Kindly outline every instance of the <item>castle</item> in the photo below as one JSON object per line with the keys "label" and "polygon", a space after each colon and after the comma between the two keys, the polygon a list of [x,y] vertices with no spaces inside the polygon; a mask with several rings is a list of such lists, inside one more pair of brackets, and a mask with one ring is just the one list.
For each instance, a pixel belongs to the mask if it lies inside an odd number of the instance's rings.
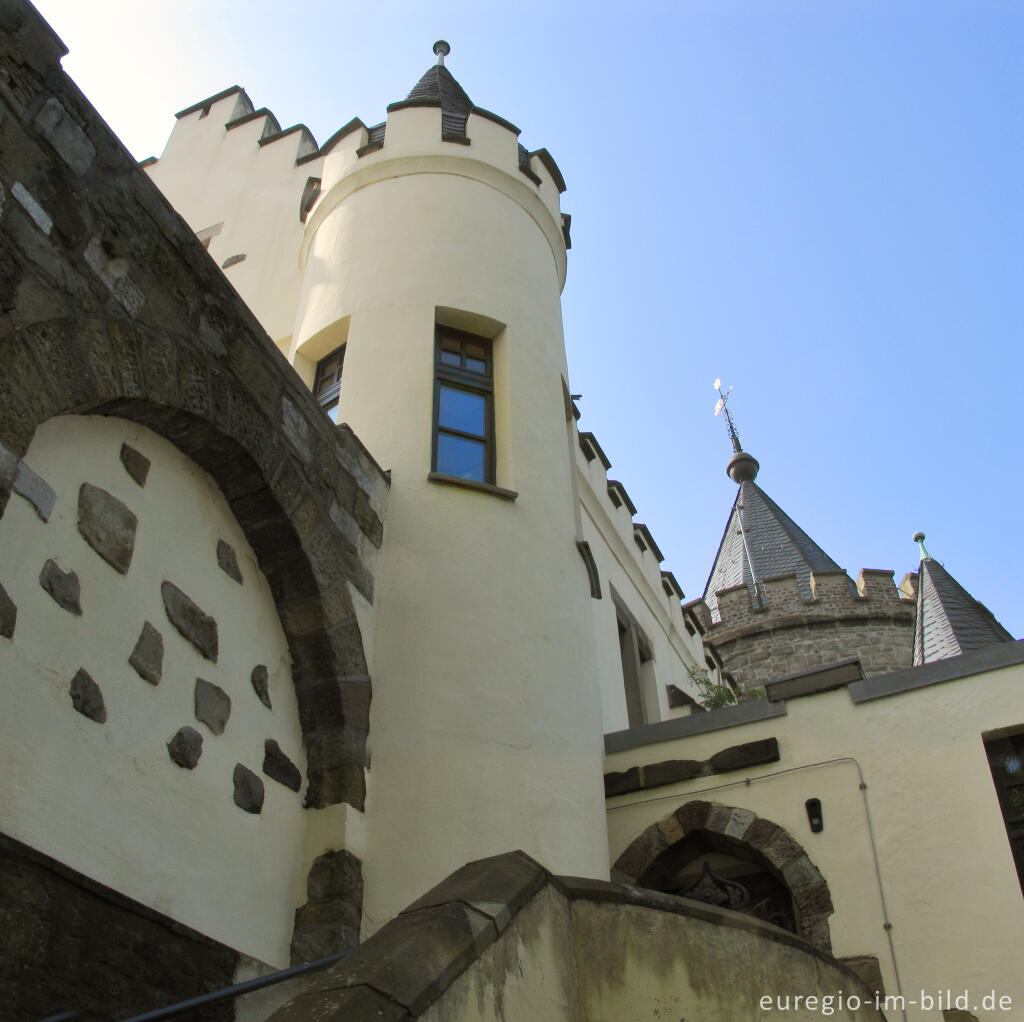
{"label": "castle", "polygon": [[[802,1019],[842,991],[850,1018],[996,1018],[982,995],[1024,1003],[1015,957],[1024,855],[1020,644],[923,549],[920,570],[895,586],[891,572],[862,571],[855,582],[757,485],[758,462],[736,442],[728,471],[739,487],[703,598],[688,602],[594,434],[578,429],[559,309],[571,238],[560,169],[547,149],[527,150],[514,123],[475,105],[445,65],[448,46],[378,126],[353,119],[320,146],[302,125],[284,128],[236,86],[182,110],[163,155],[137,167],[60,68],[61,42],[24,0],[3,6],[0,388],[0,677],[3,681],[0,906],[5,914],[2,1018],[128,1016],[296,963],[352,952],[318,972],[205,1009],[211,1018],[542,1018],[769,1017],[779,996],[803,996]],[[938,989],[970,992],[970,1004],[935,1002]]]}

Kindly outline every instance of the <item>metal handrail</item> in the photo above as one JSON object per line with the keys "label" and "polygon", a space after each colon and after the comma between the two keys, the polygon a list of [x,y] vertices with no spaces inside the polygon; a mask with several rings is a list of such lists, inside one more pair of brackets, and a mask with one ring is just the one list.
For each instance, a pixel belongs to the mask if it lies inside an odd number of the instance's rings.
{"label": "metal handrail", "polygon": [[[237,984],[123,1020],[123,1022],[154,1022],[175,1017],[193,1009],[246,994],[325,967],[343,959],[352,952],[345,951]],[[85,1017],[81,1011],[71,1011],[47,1017],[40,1022],[71,1022]]]}

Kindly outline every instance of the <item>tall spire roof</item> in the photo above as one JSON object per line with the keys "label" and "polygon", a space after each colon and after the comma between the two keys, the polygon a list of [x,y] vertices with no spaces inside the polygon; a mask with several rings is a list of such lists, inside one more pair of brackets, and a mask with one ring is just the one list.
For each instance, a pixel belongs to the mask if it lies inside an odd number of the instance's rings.
{"label": "tall spire roof", "polygon": [[467,117],[474,107],[472,101],[444,64],[444,58],[450,51],[449,43],[439,39],[434,45],[434,51],[438,56],[437,63],[431,66],[422,76],[406,98],[405,103],[417,103],[425,105],[440,105],[442,112],[442,134],[464,136]]}
{"label": "tall spire roof", "polygon": [[999,623],[988,609],[968,593],[924,547],[924,534],[919,532],[913,538],[922,548],[917,591],[917,615],[914,644],[914,666],[959,655],[1004,641],[1013,641],[1013,636]]}
{"label": "tall spire roof", "polygon": [[810,572],[843,570],[754,482],[758,462],[745,452],[740,452],[730,460],[730,474],[740,485],[704,593],[704,598],[714,617],[718,618],[717,591],[746,584],[755,600],[757,595],[755,585],[772,576],[795,573],[800,593],[806,600],[811,598]]}
{"label": "tall spire roof", "polygon": [[719,396],[714,415],[723,413],[734,453],[727,466],[727,473],[739,487],[704,593],[704,599],[716,620],[719,616],[716,592],[745,583],[755,601],[759,598],[758,585],[773,576],[795,573],[800,592],[804,599],[812,599],[810,576],[812,571],[830,571],[843,570],[755,483],[760,463],[742,448],[738,432],[728,406],[732,386],[723,392],[720,378],[712,384]]}

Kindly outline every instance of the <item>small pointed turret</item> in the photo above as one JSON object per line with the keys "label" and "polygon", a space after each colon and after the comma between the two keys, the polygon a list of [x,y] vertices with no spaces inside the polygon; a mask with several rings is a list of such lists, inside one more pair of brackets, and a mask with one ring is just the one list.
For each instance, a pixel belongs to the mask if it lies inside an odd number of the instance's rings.
{"label": "small pointed turret", "polygon": [[433,48],[438,60],[422,76],[401,104],[392,104],[389,110],[402,105],[439,105],[442,112],[442,136],[448,138],[465,138],[467,118],[474,107],[471,99],[444,64],[444,58],[452,51],[449,42],[438,39]]}
{"label": "small pointed turret", "polygon": [[917,614],[914,644],[914,666],[952,657],[1004,641],[1013,641],[1013,636],[1000,624],[986,607],[970,595],[942,565],[931,557],[924,545],[925,533],[917,532],[912,539],[920,545],[921,557],[917,587]]}

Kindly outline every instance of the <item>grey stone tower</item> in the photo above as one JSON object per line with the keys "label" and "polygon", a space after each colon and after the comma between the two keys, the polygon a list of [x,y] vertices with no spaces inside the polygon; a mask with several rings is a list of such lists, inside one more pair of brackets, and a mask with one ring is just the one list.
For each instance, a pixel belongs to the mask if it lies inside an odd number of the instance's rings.
{"label": "grey stone tower", "polygon": [[744,689],[798,673],[857,657],[866,675],[880,674],[912,665],[915,602],[902,597],[894,584],[892,571],[862,569],[856,583],[755,483],[760,463],[738,446],[726,469],[739,488],[702,599],[691,605],[708,629],[707,640],[716,647],[727,673]]}

